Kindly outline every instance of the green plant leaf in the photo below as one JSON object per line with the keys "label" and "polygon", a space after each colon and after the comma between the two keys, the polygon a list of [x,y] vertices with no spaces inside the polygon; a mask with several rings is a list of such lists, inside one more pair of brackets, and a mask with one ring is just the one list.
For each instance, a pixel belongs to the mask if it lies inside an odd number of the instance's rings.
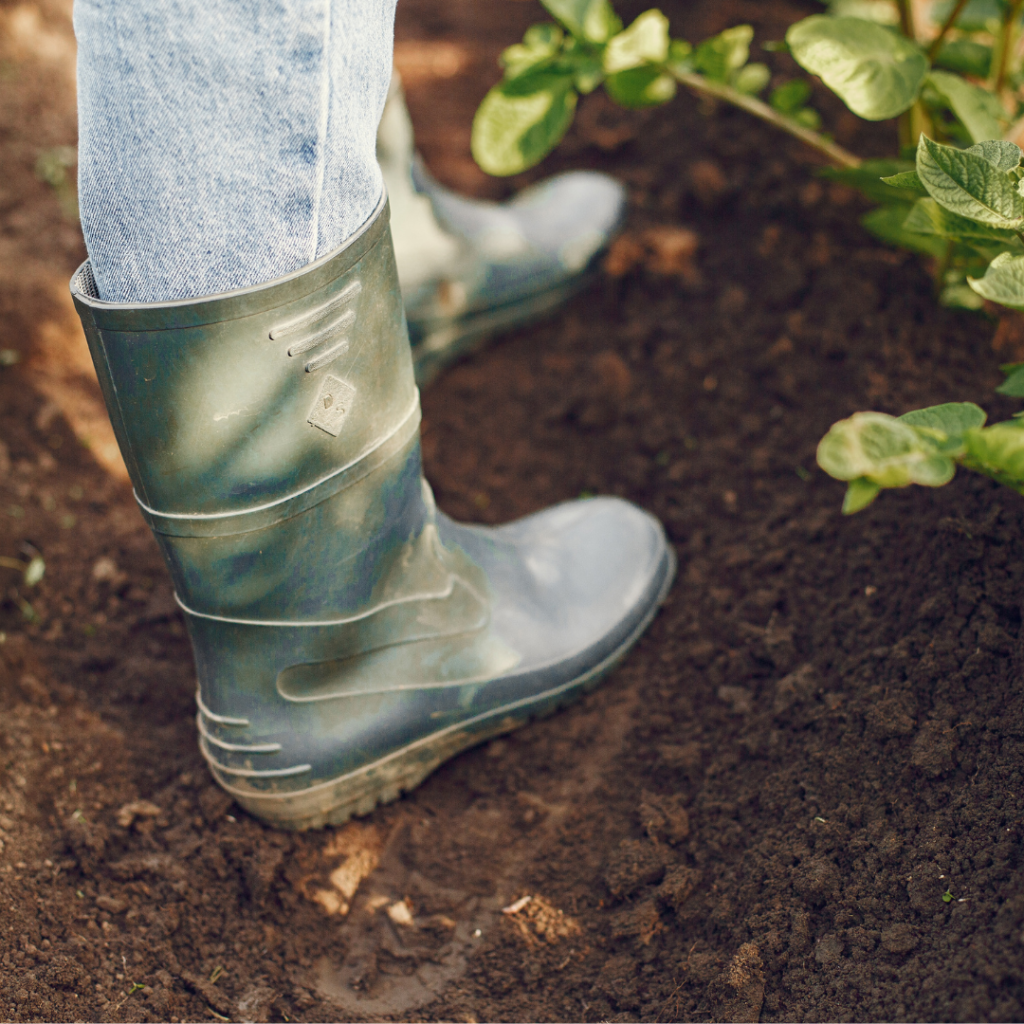
{"label": "green plant leaf", "polygon": [[560,51],[564,37],[562,30],[554,24],[538,24],[528,29],[524,35],[523,42],[506,48],[501,55],[499,62],[504,69],[506,79],[514,78],[536,69],[554,59]]}
{"label": "green plant leaf", "polygon": [[1017,364],[1010,371],[1005,381],[995,389],[999,393],[1012,397],[1024,397],[1024,364]]}
{"label": "green plant leaf", "polygon": [[746,95],[758,95],[767,87],[771,79],[771,69],[763,63],[748,63],[733,75],[732,85],[738,91]]}
{"label": "green plant leaf", "polygon": [[917,172],[928,193],[944,208],[956,214],[1000,228],[1014,229],[1024,223],[1024,199],[1017,190],[1017,181],[1006,170],[994,165],[989,157],[1001,159],[1004,164],[1009,157],[1004,144],[989,142],[963,150],[939,144],[921,135],[917,153]]}
{"label": "green plant leaf", "polygon": [[658,9],[652,9],[643,13],[627,28],[608,41],[603,54],[604,71],[609,75],[650,64],[663,64],[669,57],[669,21]]}
{"label": "green plant leaf", "polygon": [[874,236],[887,244],[932,256],[940,259],[944,257],[948,246],[947,241],[935,235],[917,233],[906,230],[903,225],[910,209],[907,204],[899,203],[880,207],[864,215],[860,221],[863,227]]}
{"label": "green plant leaf", "polygon": [[992,48],[976,41],[964,39],[944,41],[934,62],[936,66],[957,73],[983,79],[988,77],[991,68]]}
{"label": "green plant leaf", "polygon": [[622,30],[622,24],[608,0],[540,0],[546,10],[572,34],[591,43],[603,44]]}
{"label": "green plant leaf", "polygon": [[876,202],[888,204],[898,201],[906,203],[906,213],[919,194],[916,189],[902,189],[896,190],[891,186],[883,183],[882,179],[913,169],[913,164],[905,161],[887,160],[866,160],[855,168],[825,168],[818,173],[823,177],[841,182],[859,190],[868,198]]}
{"label": "green plant leaf", "polygon": [[965,279],[944,286],[939,296],[940,305],[949,308],[977,311],[983,308],[984,300],[971,289]]}
{"label": "green plant leaf", "polygon": [[580,94],[588,94],[598,87],[604,80],[604,73],[602,65],[603,48],[593,46],[570,36],[566,41],[558,57],[555,66],[559,72],[571,74],[574,86]]}
{"label": "green plant leaf", "polygon": [[489,91],[478,109],[473,122],[471,146],[474,159],[485,172],[499,177],[515,174],[539,163],[563,137],[573,119],[577,98],[570,76],[542,72],[503,81]]}
{"label": "green plant leaf", "polygon": [[794,113],[793,117],[798,123],[812,130],[817,130],[821,125],[821,118],[817,111],[810,107],[806,107]]}
{"label": "green plant leaf", "polygon": [[674,39],[670,41],[668,60],[665,65],[668,69],[680,72],[690,72],[694,70],[693,55],[693,46],[685,40]]}
{"label": "green plant leaf", "polygon": [[1016,144],[1001,139],[984,141],[966,148],[965,152],[978,155],[990,163],[995,169],[1007,172],[1017,169],[1020,165],[1023,153]]}
{"label": "green plant leaf", "polygon": [[793,79],[776,88],[772,93],[769,102],[773,108],[784,114],[793,114],[805,106],[812,94],[810,83],[803,79]]}
{"label": "green plant leaf", "polygon": [[926,433],[944,454],[959,452],[963,447],[963,439],[968,431],[980,428],[986,423],[987,415],[977,404],[967,402],[953,402],[911,411],[899,417],[900,421]]}
{"label": "green plant leaf", "polygon": [[957,75],[935,70],[928,75],[927,81],[943,98],[955,115],[960,120],[975,143],[1000,139],[1003,133],[1000,121],[1005,115],[998,99],[993,93],[972,84]]}
{"label": "green plant leaf", "polygon": [[926,197],[927,193],[915,169],[898,173],[894,175],[882,176],[880,180],[891,188],[910,191]]}
{"label": "green plant leaf", "polygon": [[796,62],[820,78],[857,115],[868,120],[884,120],[898,115],[913,105],[928,70],[928,60],[917,46],[884,26],[854,18],[836,18],[825,15],[813,15],[789,27],[786,38]]}
{"label": "green plant leaf", "polygon": [[1012,486],[1019,486],[1024,479],[1024,423],[1019,419],[1013,419],[982,429],[968,432],[965,438],[966,451],[965,464]]}
{"label": "green plant leaf", "polygon": [[939,486],[949,482],[955,473],[955,464],[951,458],[939,451],[934,441],[910,425],[895,417],[875,412],[858,412],[848,419],[835,423],[818,445],[817,458],[820,467],[837,479],[849,481],[865,478],[882,488],[896,488],[910,485]]}
{"label": "green plant leaf", "polygon": [[676,81],[672,76],[655,67],[649,66],[629,69],[606,77],[604,82],[607,93],[618,103],[625,107],[635,109],[659,105],[673,98],[677,90]]}
{"label": "green plant leaf", "polygon": [[573,83],[577,91],[582,95],[587,95],[594,91],[604,80],[604,76],[599,65],[591,68],[576,71],[573,78]]}
{"label": "green plant leaf", "polygon": [[916,202],[903,224],[904,230],[925,234],[932,234],[955,241],[993,243],[1013,246],[1018,240],[1016,234],[1011,231],[990,226],[971,219],[959,216],[945,209],[931,198],[922,198]]}
{"label": "green plant leaf", "polygon": [[871,504],[882,490],[879,485],[863,477],[849,481],[842,506],[842,514],[847,515],[854,514]]}
{"label": "green plant leaf", "polygon": [[898,26],[900,18],[897,3],[887,3],[876,0],[820,0],[828,9],[830,14],[836,17],[851,17],[887,25]]}
{"label": "green plant leaf", "polygon": [[35,555],[30,560],[24,572],[23,579],[25,585],[31,587],[40,582],[45,574],[45,562],[41,556]]}
{"label": "green plant leaf", "polygon": [[726,30],[716,36],[702,42],[694,52],[692,60],[696,69],[714,81],[725,82],[746,63],[749,57],[749,46],[753,39],[754,31],[750,25],[740,25]]}
{"label": "green plant leaf", "polygon": [[1024,310],[1024,256],[1013,256],[1007,252],[996,257],[990,264],[982,278],[968,278],[968,282],[973,290],[983,298],[995,303],[1015,309]]}

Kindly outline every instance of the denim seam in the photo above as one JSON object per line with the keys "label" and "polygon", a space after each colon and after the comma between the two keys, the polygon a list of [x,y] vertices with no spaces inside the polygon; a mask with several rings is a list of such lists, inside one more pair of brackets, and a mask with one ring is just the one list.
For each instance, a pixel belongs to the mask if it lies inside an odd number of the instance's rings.
{"label": "denim seam", "polygon": [[332,83],[332,72],[330,51],[332,34],[332,0],[323,0],[325,15],[322,49],[322,80],[320,101],[321,105],[318,130],[316,181],[314,186],[313,213],[311,228],[311,248],[309,256],[309,263],[315,262],[318,254],[320,231],[320,215],[323,202]]}

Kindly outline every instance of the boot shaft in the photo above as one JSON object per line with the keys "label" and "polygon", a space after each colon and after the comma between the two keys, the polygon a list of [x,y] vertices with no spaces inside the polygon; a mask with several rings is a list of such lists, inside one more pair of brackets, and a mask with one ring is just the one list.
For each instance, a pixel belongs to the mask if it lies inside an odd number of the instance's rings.
{"label": "boot shaft", "polygon": [[350,615],[365,608],[403,546],[418,537],[431,511],[423,499],[418,446],[419,407],[389,231],[386,201],[362,231],[338,251],[298,273],[261,286],[200,300],[126,306],[98,300],[88,263],[77,272],[71,284],[115,430],[142,512],[160,542],[180,602],[190,611],[253,621],[292,621]]}

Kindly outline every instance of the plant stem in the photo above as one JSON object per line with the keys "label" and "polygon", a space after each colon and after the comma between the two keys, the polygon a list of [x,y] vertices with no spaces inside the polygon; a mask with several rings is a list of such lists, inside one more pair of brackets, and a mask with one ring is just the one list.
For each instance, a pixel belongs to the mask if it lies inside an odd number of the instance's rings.
{"label": "plant stem", "polygon": [[835,164],[842,167],[855,168],[861,165],[861,159],[819,133],[805,127],[787,117],[757,98],[740,92],[726,84],[709,80],[704,76],[696,73],[678,70],[670,70],[671,74],[682,84],[699,93],[716,97],[742,109],[768,123],[790,134],[826,156]]}
{"label": "plant stem", "polygon": [[945,37],[953,26],[969,0],[957,0],[950,14],[943,24],[937,36],[931,43],[927,51],[927,56],[929,61],[933,61],[938,54]]}
{"label": "plant stem", "polygon": [[908,112],[910,127],[910,146],[916,150],[921,134],[934,138],[935,134],[934,127],[922,102],[918,98]]}
{"label": "plant stem", "polygon": [[945,251],[940,259],[936,261],[933,280],[933,285],[936,297],[940,296],[945,285],[945,278],[951,264],[954,244],[952,240],[948,240],[946,246]]}
{"label": "plant stem", "polygon": [[912,148],[913,144],[912,140],[913,130],[910,111],[908,110],[899,115],[897,122],[900,156],[902,157],[906,151]]}
{"label": "plant stem", "polygon": [[1015,26],[1024,0],[1012,0],[1006,10],[997,43],[997,54],[993,64],[992,79],[992,90],[998,95],[1004,84],[1009,56],[1014,44]]}
{"label": "plant stem", "polygon": [[897,0],[897,5],[899,10],[901,30],[907,39],[916,42],[916,34],[913,16],[912,0]]}

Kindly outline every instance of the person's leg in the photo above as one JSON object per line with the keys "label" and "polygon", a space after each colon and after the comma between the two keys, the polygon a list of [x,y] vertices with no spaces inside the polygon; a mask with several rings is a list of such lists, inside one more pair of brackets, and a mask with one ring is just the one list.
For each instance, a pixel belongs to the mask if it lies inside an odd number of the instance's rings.
{"label": "person's leg", "polygon": [[74,19],[79,48],[79,198],[83,231],[100,296],[106,301],[138,303],[205,296],[267,281],[302,267],[338,247],[368,219],[380,199],[382,180],[375,154],[376,133],[391,77],[395,0],[161,0],[75,0]]}

